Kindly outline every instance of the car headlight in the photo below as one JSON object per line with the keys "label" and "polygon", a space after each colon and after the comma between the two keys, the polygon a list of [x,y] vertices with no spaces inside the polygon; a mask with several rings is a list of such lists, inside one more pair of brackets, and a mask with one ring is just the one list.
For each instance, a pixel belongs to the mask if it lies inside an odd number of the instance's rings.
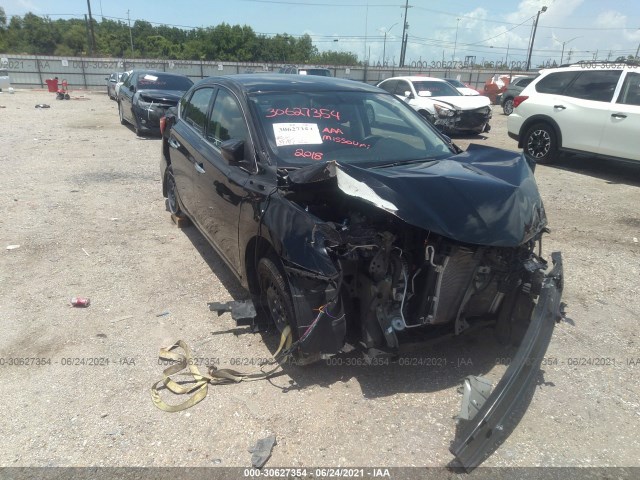
{"label": "car headlight", "polygon": [[434,107],[436,112],[438,116],[443,117],[452,117],[456,115],[456,111],[452,109],[442,106],[435,104]]}

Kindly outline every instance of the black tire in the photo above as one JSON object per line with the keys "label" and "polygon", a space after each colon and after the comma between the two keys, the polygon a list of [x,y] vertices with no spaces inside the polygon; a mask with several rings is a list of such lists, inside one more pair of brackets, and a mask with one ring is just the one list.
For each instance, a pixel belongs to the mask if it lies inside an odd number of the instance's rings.
{"label": "black tire", "polygon": [[514,108],[513,99],[509,98],[504,101],[503,106],[503,110],[504,114],[508,116],[512,113],[513,113]]}
{"label": "black tire", "polygon": [[268,316],[273,322],[278,330],[282,332],[287,325],[291,326],[294,339],[296,338],[293,304],[287,281],[281,269],[279,268],[277,259],[270,256],[261,258],[258,264],[257,272],[260,291],[260,303]]}
{"label": "black tire", "polygon": [[557,137],[553,128],[547,123],[537,123],[529,128],[523,139],[523,149],[526,154],[535,160],[536,163],[543,164],[548,164],[553,162],[557,155]]}
{"label": "black tire", "polygon": [[165,178],[167,197],[167,204],[170,213],[174,215],[179,216],[184,215],[181,209],[176,187],[174,174],[171,165],[166,169]]}
{"label": "black tire", "polygon": [[121,125],[126,125],[127,123],[127,122],[124,117],[123,113],[122,106],[121,102],[118,102],[118,110],[120,122]]}

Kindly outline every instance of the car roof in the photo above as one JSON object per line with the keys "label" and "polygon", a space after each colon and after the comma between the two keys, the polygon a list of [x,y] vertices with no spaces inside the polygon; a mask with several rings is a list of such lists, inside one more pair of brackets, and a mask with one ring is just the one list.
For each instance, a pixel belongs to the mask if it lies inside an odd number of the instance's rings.
{"label": "car roof", "polygon": [[346,79],[340,79],[332,77],[310,76],[300,75],[292,76],[271,73],[267,74],[240,74],[212,77],[206,78],[197,82],[196,86],[211,84],[221,84],[247,93],[272,92],[297,92],[302,91],[311,92],[343,91],[381,93],[387,93],[378,88],[364,83]]}
{"label": "car roof", "polygon": [[435,77],[423,76],[413,75],[415,76],[404,76],[392,77],[384,80],[396,80],[417,81],[436,81],[440,82],[447,83],[445,79]]}

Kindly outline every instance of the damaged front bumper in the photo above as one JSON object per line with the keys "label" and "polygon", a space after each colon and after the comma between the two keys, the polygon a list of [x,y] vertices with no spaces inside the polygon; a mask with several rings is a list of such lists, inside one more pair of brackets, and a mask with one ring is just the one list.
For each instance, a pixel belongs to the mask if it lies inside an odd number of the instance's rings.
{"label": "damaged front bumper", "polygon": [[[473,403],[473,408],[463,404],[463,413],[457,427],[456,438],[449,449],[455,457],[450,466],[456,468],[461,467],[468,471],[480,465],[508,436],[506,423],[511,419],[520,404],[534,385],[544,355],[550,342],[555,323],[561,319],[560,305],[563,283],[563,271],[561,254],[555,251],[552,255],[553,267],[544,279],[541,292],[531,318],[531,322],[520,347],[502,378],[483,404],[482,400],[486,397],[486,393],[478,382],[469,382],[466,387],[472,390],[465,395],[465,401]],[[468,419],[464,419],[464,412],[471,412],[478,409],[475,415]]]}

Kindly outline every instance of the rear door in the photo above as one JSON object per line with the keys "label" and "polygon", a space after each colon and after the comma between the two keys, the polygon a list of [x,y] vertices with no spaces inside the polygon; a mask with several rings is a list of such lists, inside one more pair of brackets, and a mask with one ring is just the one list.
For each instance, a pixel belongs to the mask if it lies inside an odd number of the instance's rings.
{"label": "rear door", "polygon": [[179,198],[188,214],[196,221],[197,210],[194,181],[200,164],[204,161],[203,159],[206,154],[206,147],[204,138],[207,119],[215,91],[214,87],[203,87],[193,91],[189,96],[184,96],[180,103],[180,119],[170,130],[168,142],[170,149],[171,162]]}
{"label": "rear door", "polygon": [[640,73],[627,71],[625,76],[622,80],[622,85],[614,103],[609,106],[608,115],[605,119],[604,133],[600,145],[600,153],[625,159],[640,160],[640,152],[637,137],[640,132]]}
{"label": "rear door", "polygon": [[563,96],[556,98],[552,105],[550,105],[553,117],[559,125],[562,133],[562,147],[594,153],[599,153],[601,141],[605,124],[610,114],[611,104],[622,70],[586,70],[581,72],[565,91]]}

